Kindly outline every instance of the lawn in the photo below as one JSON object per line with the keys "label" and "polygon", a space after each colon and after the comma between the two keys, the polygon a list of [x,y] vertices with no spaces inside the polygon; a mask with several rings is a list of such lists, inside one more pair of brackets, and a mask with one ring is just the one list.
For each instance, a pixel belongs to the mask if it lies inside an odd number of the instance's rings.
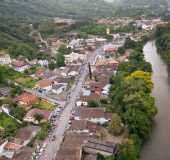
{"label": "lawn", "polygon": [[33,104],[34,109],[35,108],[49,110],[53,110],[55,106],[52,104],[46,101],[42,100],[40,100],[39,103]]}
{"label": "lawn", "polygon": [[2,136],[5,138],[10,137],[15,135],[20,126],[15,120],[3,113],[0,113],[0,127],[3,131],[2,132]]}
{"label": "lawn", "polygon": [[6,78],[6,79],[13,80],[17,78],[21,77],[24,75],[22,73],[18,72],[7,66],[1,66],[0,64],[0,69],[2,76]]}
{"label": "lawn", "polygon": [[15,82],[19,84],[24,87],[29,88],[33,88],[34,87],[36,82],[38,81],[36,80],[31,77],[23,76],[25,77],[21,77],[17,79],[15,79]]}

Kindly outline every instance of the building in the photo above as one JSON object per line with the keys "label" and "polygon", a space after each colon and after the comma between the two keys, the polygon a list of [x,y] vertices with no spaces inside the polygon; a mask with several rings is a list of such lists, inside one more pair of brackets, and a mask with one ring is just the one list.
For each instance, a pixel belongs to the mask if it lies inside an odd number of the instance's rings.
{"label": "building", "polygon": [[64,55],[65,57],[65,62],[66,64],[76,62],[76,63],[81,62],[83,62],[85,60],[86,56],[84,54],[80,54],[72,52],[72,53],[68,55]]}
{"label": "building", "polygon": [[25,70],[30,68],[29,64],[25,61],[23,60],[16,60],[12,61],[12,64],[11,65],[13,69],[19,72],[24,72]]}
{"label": "building", "polygon": [[19,105],[24,106],[30,106],[35,103],[39,101],[39,98],[34,94],[26,92],[23,92],[23,93],[15,98],[16,101]]}
{"label": "building", "polygon": [[73,116],[75,120],[85,120],[95,123],[100,124],[104,124],[110,121],[112,117],[112,114],[110,113],[104,112],[106,111],[102,108],[91,108],[81,107],[77,109],[73,115]]}
{"label": "building", "polygon": [[35,115],[38,114],[42,115],[43,117],[42,121],[48,121],[50,119],[51,115],[51,111],[43,110],[44,109],[39,109],[33,108],[35,109],[30,109],[32,110],[28,111],[24,118],[24,121],[36,124],[38,124],[38,122],[35,118]]}
{"label": "building", "polygon": [[68,131],[68,132],[81,133],[89,133],[90,135],[94,134],[98,133],[97,132],[100,128],[97,124],[84,120],[73,120],[72,122],[71,120],[71,125]]}
{"label": "building", "polygon": [[54,19],[54,23],[55,23],[57,27],[62,27],[60,28],[64,27],[68,27],[76,23],[76,21],[72,19],[68,19],[57,17],[55,18]]}
{"label": "building", "polygon": [[11,59],[9,55],[5,53],[7,52],[3,51],[0,51],[0,64],[3,65],[7,65],[11,63]]}
{"label": "building", "polygon": [[89,134],[85,133],[67,133],[64,138],[64,140],[60,148],[60,149],[57,154],[56,159],[57,160],[81,160],[82,158],[82,146],[87,139],[89,138]]}
{"label": "building", "polygon": [[30,126],[27,126],[23,128],[22,128],[18,131],[16,135],[12,141],[14,143],[24,146],[28,145],[31,141],[37,134],[40,129],[38,126],[28,125]]}
{"label": "building", "polygon": [[111,142],[109,142],[93,138],[89,138],[83,146],[83,152],[85,156],[94,155],[100,154],[104,156],[112,156],[117,154],[118,148],[117,150],[117,145]]}
{"label": "building", "polygon": [[38,81],[35,87],[40,91],[38,92],[45,93],[46,93],[50,91],[51,90],[52,90],[53,81],[48,79],[45,79]]}

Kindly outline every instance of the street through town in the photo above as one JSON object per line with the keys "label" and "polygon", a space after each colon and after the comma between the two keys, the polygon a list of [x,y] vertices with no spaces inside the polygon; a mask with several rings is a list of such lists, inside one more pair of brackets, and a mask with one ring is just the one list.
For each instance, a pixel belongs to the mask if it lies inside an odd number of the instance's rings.
{"label": "street through town", "polygon": [[52,137],[55,136],[56,138],[55,142],[50,140],[52,139],[48,138],[45,142],[47,145],[44,151],[40,157],[39,160],[55,160],[57,151],[58,151],[62,142],[64,135],[65,132],[69,125],[69,121],[71,114],[72,110],[76,107],[76,100],[80,97],[80,93],[83,86],[85,80],[88,75],[89,71],[88,65],[89,63],[92,64],[94,63],[98,55],[102,55],[103,53],[103,46],[101,46],[94,51],[95,52],[89,52],[86,62],[82,65],[80,72],[80,73],[68,96],[65,106],[65,108],[61,115],[59,120],[57,121],[57,125],[55,129],[53,130]]}

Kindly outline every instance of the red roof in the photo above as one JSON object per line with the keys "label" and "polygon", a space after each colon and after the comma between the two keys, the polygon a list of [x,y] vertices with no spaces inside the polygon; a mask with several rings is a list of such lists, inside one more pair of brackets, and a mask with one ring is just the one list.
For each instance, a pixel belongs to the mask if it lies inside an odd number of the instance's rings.
{"label": "red roof", "polygon": [[18,102],[22,102],[27,105],[32,105],[32,104],[37,102],[38,101],[38,97],[34,94],[28,93],[29,92],[25,92],[23,93],[17,97],[16,98],[17,103]]}
{"label": "red roof", "polygon": [[44,79],[39,81],[38,80],[37,85],[42,88],[44,87],[47,87],[51,85],[52,85],[53,81],[48,79]]}
{"label": "red roof", "polygon": [[9,142],[3,147],[7,150],[18,150],[23,146],[15,143],[13,143]]}

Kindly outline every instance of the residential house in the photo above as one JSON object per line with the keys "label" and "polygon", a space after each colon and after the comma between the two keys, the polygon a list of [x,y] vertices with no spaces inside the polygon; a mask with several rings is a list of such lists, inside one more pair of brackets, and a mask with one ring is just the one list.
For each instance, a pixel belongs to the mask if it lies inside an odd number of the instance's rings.
{"label": "residential house", "polygon": [[53,85],[52,90],[52,92],[58,95],[65,91],[67,88],[67,84],[56,84],[58,85]]}
{"label": "residential house", "polygon": [[26,92],[23,92],[23,93],[15,98],[16,102],[20,105],[23,106],[27,106],[28,107],[37,102],[38,102],[39,98],[34,94]]}
{"label": "residential house", "polygon": [[43,117],[42,121],[48,121],[50,119],[51,115],[51,111],[49,111],[41,109],[33,108],[35,109],[30,109],[32,110],[28,111],[24,118],[24,121],[36,124],[38,124],[38,122],[35,118],[35,115],[38,114],[42,115]]}
{"label": "residential house", "polygon": [[12,64],[11,65],[13,69],[19,72],[23,72],[27,69],[31,67],[30,66],[26,61],[22,60],[16,60],[12,61]]}
{"label": "residential house", "polygon": [[105,141],[98,139],[93,138],[89,138],[84,144],[83,146],[83,150],[84,156],[95,155],[100,154],[104,156],[111,156],[116,155],[118,150],[117,145],[117,144],[110,142]]}
{"label": "residential house", "polygon": [[36,135],[40,129],[38,126],[28,125],[30,126],[27,126],[23,128],[22,128],[18,131],[16,135],[12,141],[14,143],[24,146],[28,145],[31,141]]}
{"label": "residential house", "polygon": [[7,159],[12,159],[14,156],[15,152],[19,151],[22,147],[23,146],[15,143],[10,142],[6,142],[6,144],[5,142],[2,151],[1,149],[0,156],[2,157],[9,158]]}
{"label": "residential house", "polygon": [[68,132],[81,133],[89,133],[91,135],[98,133],[97,132],[100,128],[101,127],[96,124],[89,121],[83,120],[73,120],[72,122],[71,120],[71,125],[68,131]]}
{"label": "residential house", "polygon": [[100,100],[101,98],[101,96],[99,94],[93,93],[90,92],[90,96],[88,93],[88,90],[87,93],[89,95],[81,95],[79,100],[77,100],[76,105],[79,106],[87,106],[89,101],[94,100]]}
{"label": "residential house", "polygon": [[66,136],[65,134],[64,140],[60,148],[60,149],[57,154],[56,159],[57,160],[82,160],[82,146],[87,139],[89,138],[89,134],[87,133],[66,133]]}
{"label": "residential house", "polygon": [[1,87],[0,90],[0,95],[1,97],[5,97],[10,96],[11,88],[9,87]]}
{"label": "residential house", "polygon": [[120,63],[113,58],[110,58],[98,57],[95,64],[96,67],[107,66],[109,66],[113,68],[114,69],[116,69],[119,64]]}
{"label": "residential house", "polygon": [[30,160],[32,156],[33,150],[32,148],[28,147],[22,147],[21,149],[15,152],[12,160]]}
{"label": "residential house", "polygon": [[107,96],[105,97],[109,96],[109,92],[111,87],[111,84],[107,84],[103,87],[101,95],[103,96]]}
{"label": "residential house", "polygon": [[47,79],[43,79],[43,80],[38,81],[35,87],[35,88],[39,90],[39,92],[44,93],[46,93],[50,91],[51,89],[52,91],[52,85],[55,83],[51,80]]}
{"label": "residential house", "polygon": [[91,108],[81,107],[77,109],[73,115],[74,119],[77,120],[85,120],[90,121],[94,123],[100,124],[104,124],[110,121],[112,117],[112,114],[105,111],[104,108]]}
{"label": "residential house", "polygon": [[57,27],[62,27],[60,28],[67,27],[68,27],[76,23],[76,21],[72,19],[68,19],[57,17],[55,17],[54,20],[54,25],[55,23]]}
{"label": "residential house", "polygon": [[80,54],[72,52],[72,53],[68,55],[64,55],[65,57],[65,63],[67,64],[75,62],[76,63],[83,62],[85,60],[86,56],[87,55],[81,54]]}
{"label": "residential house", "polygon": [[8,54],[4,51],[0,51],[0,64],[3,65],[7,65],[11,63],[11,59],[9,55],[10,54]]}

